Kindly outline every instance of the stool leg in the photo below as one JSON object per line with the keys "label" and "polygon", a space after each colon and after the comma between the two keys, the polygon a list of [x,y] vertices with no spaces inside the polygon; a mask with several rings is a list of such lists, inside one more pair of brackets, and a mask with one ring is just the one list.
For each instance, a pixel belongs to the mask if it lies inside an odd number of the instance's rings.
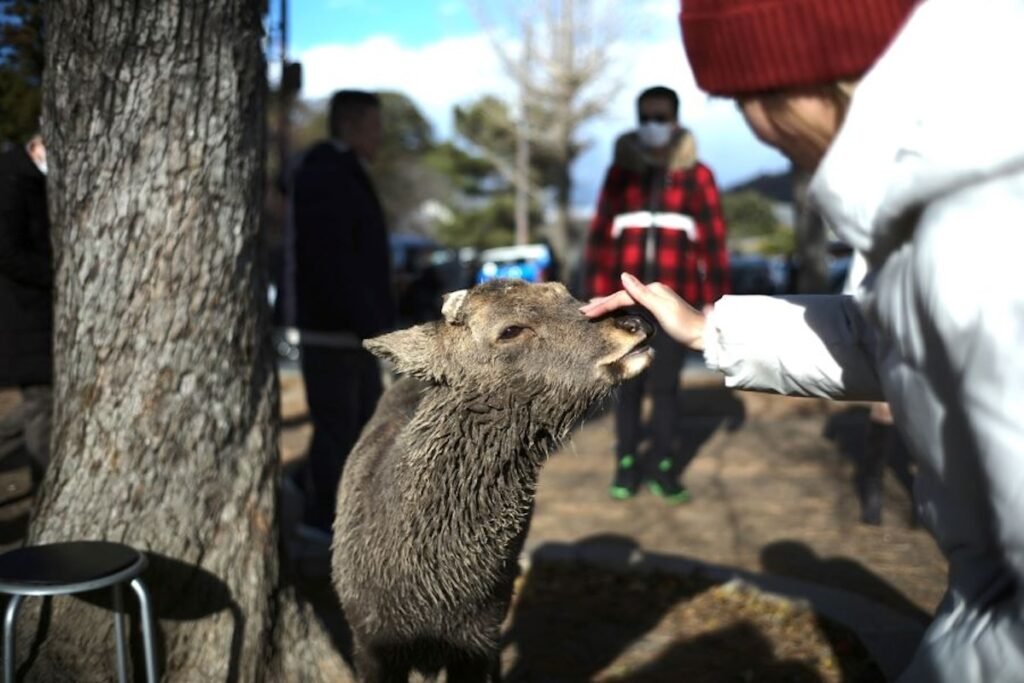
{"label": "stool leg", "polygon": [[15,683],[16,666],[15,651],[15,630],[17,614],[24,596],[20,595],[11,595],[10,600],[6,609],[4,619],[4,683]]}
{"label": "stool leg", "polygon": [[137,596],[140,604],[141,618],[147,677],[149,683],[157,683],[158,679],[154,647],[154,625],[151,604],[148,592],[143,582],[136,578],[131,581],[131,585]]}
{"label": "stool leg", "polygon": [[125,615],[123,597],[123,588],[121,582],[112,586],[115,627],[115,633],[117,660],[117,670],[119,683],[127,683],[127,664],[124,619]]}

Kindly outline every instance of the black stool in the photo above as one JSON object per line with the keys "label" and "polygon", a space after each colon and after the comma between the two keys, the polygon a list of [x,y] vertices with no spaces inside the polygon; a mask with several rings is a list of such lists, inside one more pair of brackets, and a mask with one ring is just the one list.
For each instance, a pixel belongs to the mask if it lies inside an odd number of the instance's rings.
{"label": "black stool", "polygon": [[124,619],[123,584],[129,582],[139,601],[147,678],[150,683],[158,681],[154,649],[152,610],[148,591],[139,576],[148,563],[144,554],[126,545],[102,541],[80,541],[26,547],[10,551],[0,556],[0,592],[11,595],[4,617],[4,683],[15,683],[15,629],[18,610],[25,596],[48,596],[80,593],[112,586],[115,625],[118,679],[121,683],[127,682],[127,664]]}

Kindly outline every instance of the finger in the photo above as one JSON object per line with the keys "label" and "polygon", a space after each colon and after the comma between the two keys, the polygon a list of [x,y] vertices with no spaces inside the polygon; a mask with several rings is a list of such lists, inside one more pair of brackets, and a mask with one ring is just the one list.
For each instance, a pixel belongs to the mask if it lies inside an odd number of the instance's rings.
{"label": "finger", "polygon": [[645,285],[633,276],[624,272],[621,276],[622,283],[629,295],[638,303],[649,309],[656,305],[657,293],[650,287]]}
{"label": "finger", "polygon": [[621,290],[611,295],[595,299],[580,308],[581,311],[592,316],[600,315],[624,306],[633,305],[633,301],[626,292]]}
{"label": "finger", "polygon": [[584,305],[580,307],[580,310],[584,310],[591,307],[601,303],[606,300],[609,296],[601,296],[597,297],[590,297]]}
{"label": "finger", "polygon": [[624,291],[620,290],[612,295],[595,300],[583,306],[579,310],[589,317],[596,317],[620,308],[635,305],[635,301]]}

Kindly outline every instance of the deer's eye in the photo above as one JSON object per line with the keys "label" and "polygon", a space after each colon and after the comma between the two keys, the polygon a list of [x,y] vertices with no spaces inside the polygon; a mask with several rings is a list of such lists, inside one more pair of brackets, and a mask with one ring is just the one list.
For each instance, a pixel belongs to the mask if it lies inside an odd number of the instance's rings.
{"label": "deer's eye", "polygon": [[515,338],[521,335],[527,328],[513,325],[505,328],[500,334],[498,338],[499,341],[507,341]]}

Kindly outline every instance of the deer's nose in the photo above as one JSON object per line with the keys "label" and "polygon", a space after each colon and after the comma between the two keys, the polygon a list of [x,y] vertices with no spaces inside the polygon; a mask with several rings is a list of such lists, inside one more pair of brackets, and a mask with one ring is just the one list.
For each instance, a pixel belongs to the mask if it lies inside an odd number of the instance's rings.
{"label": "deer's nose", "polygon": [[631,314],[615,318],[615,325],[621,329],[634,334],[641,333],[648,337],[652,335],[654,331],[653,325],[639,315]]}

